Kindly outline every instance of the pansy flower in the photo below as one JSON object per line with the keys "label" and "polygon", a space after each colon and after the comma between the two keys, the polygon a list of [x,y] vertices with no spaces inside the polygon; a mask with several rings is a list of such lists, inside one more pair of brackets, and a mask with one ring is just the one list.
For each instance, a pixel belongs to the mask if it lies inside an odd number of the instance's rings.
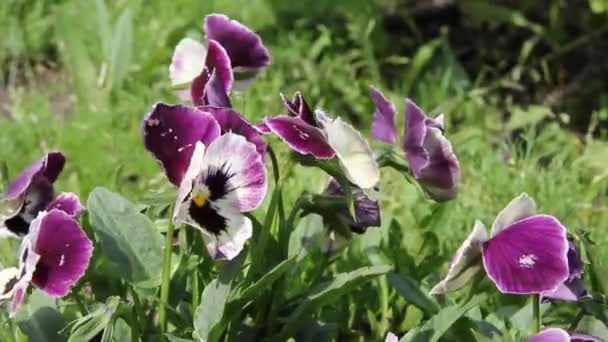
{"label": "pansy flower", "polygon": [[[214,115],[196,108],[178,105],[172,106],[158,103],[144,121],[143,129],[145,146],[161,164],[171,182],[179,187],[173,218],[174,222],[187,224],[200,230],[205,241],[210,256],[215,259],[232,259],[241,251],[246,240],[252,235],[252,223],[243,213],[258,208],[266,193],[266,169],[257,145],[249,141],[243,136],[229,131],[223,134],[219,123]],[[215,113],[218,118],[227,112]]]}
{"label": "pansy flower", "polygon": [[576,334],[571,335],[563,329],[557,328],[547,328],[536,335],[528,338],[526,341],[529,342],[603,342],[604,340],[590,335],[580,334],[576,333]]}
{"label": "pansy flower", "polygon": [[556,289],[553,291],[542,292],[542,296],[543,300],[549,300],[576,301],[591,297],[586,288],[582,279],[583,271],[583,265],[576,247],[571,239],[567,240],[569,246],[567,255],[569,272],[568,279]]}
{"label": "pansy flower", "polygon": [[28,233],[30,224],[40,211],[46,209],[53,200],[54,196],[53,184],[63,169],[65,163],[65,159],[64,155],[58,152],[48,153],[44,158],[33,162],[21,172],[13,182],[9,185],[4,197],[0,203],[0,237],[21,237]]}
{"label": "pansy flower", "polygon": [[501,292],[515,294],[538,294],[554,291],[569,278],[568,257],[568,244],[565,228],[554,216],[535,214],[535,202],[525,193],[512,200],[496,217],[489,238],[483,224],[477,221],[472,232],[457,251],[450,264],[447,275],[431,290],[431,294],[441,294],[461,288],[469,282],[480,268],[481,262],[487,274]]}
{"label": "pansy flower", "polygon": [[68,294],[70,289],[84,274],[89,264],[93,251],[92,243],[80,226],[72,214],[59,209],[52,209],[48,211],[41,211],[31,224],[29,234],[23,239],[20,250],[19,268],[9,268],[0,272],[0,300],[11,298],[10,312],[14,314],[23,302],[28,288],[31,284],[52,297],[62,297]]}
{"label": "pansy flower", "polygon": [[[179,91],[178,95],[185,99],[191,99],[194,105],[221,105],[214,100],[222,97],[220,91],[229,94],[233,84],[239,87],[243,87],[254,79],[258,73],[270,63],[269,53],[258,35],[242,24],[223,15],[213,14],[205,17],[204,24],[206,39],[206,46],[190,38],[183,38],[176,46],[169,71],[172,85],[177,86],[186,84],[190,85],[189,92]],[[219,83],[210,82],[214,75]]]}
{"label": "pansy flower", "polygon": [[[347,178],[354,184],[362,189],[369,189],[375,186],[379,179],[379,170],[372,151],[366,141],[359,132],[340,118],[331,118],[322,111],[316,110],[313,114],[301,95],[297,93],[292,101],[282,97],[290,115],[280,115],[266,118],[264,122],[269,130],[280,138],[293,150],[304,155],[310,155],[317,159],[330,159],[337,157]],[[263,132],[264,128],[257,127]]]}
{"label": "pansy flower", "polygon": [[[450,142],[444,135],[444,120],[442,114],[434,118],[428,117],[411,99],[406,99],[405,121],[406,127],[401,144],[411,171],[416,180],[421,184],[430,197],[437,201],[446,201],[456,197],[460,180],[460,168],[458,160],[454,153]],[[382,141],[395,145],[397,138],[397,132],[395,124],[395,106],[376,88],[370,86],[370,93],[376,107],[373,118],[372,129],[372,138]]]}

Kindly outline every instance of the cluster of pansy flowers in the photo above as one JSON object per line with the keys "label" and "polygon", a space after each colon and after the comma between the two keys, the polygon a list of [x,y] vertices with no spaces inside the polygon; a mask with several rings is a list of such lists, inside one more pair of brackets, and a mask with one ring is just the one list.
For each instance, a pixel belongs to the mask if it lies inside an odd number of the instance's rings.
{"label": "cluster of pansy flowers", "polygon": [[23,239],[19,251],[19,267],[10,267],[0,271],[0,301],[10,301],[9,310],[11,315],[15,314],[24,301],[28,288],[32,285],[50,296],[57,297],[64,297],[84,274],[90,262],[93,248],[92,243],[80,226],[78,221],[85,210],[76,194],[72,193],[61,193],[55,197],[53,184],[63,170],[65,162],[65,156],[58,152],[49,153],[40,160],[35,161],[25,168],[8,187],[0,203],[0,238],[10,237]]}
{"label": "cluster of pansy flowers", "polygon": [[[256,75],[270,63],[270,57],[259,36],[247,27],[222,15],[212,14],[204,19],[205,44],[186,38],[179,42],[174,52],[169,72],[172,84],[180,89],[177,94],[187,103],[174,105],[157,103],[144,119],[142,127],[145,145],[164,170],[170,182],[178,188],[172,220],[200,230],[210,256],[215,259],[232,259],[238,255],[252,234],[252,223],[245,213],[256,209],[263,201],[267,188],[266,155],[268,146],[262,136],[273,133],[297,154],[304,165],[319,167],[332,175],[322,196],[330,198],[348,198],[352,201],[330,211],[318,210],[327,225],[341,225],[356,233],[364,233],[368,227],[380,226],[381,216],[376,189],[380,178],[379,160],[363,137],[355,128],[338,117],[334,118],[321,109],[312,109],[299,91],[291,99],[280,94],[287,113],[265,118],[260,124],[252,124],[239,112],[231,108],[230,93],[234,88],[242,89],[252,83]],[[442,294],[462,288],[483,268],[502,293],[541,295],[544,300],[579,300],[589,296],[582,281],[582,264],[572,241],[568,239],[566,229],[555,217],[535,214],[535,202],[523,193],[511,202],[496,218],[489,237],[481,221],[476,222],[473,231],[457,251],[444,278],[431,290],[431,294]],[[410,173],[429,197],[438,202],[454,199],[457,195],[461,178],[459,162],[444,132],[444,115],[430,117],[410,99],[405,100],[405,130],[400,144]],[[378,88],[370,87],[370,94],[375,106],[371,131],[373,139],[392,145],[397,144],[396,108]],[[577,337],[558,329],[548,329],[530,341],[542,341],[542,335],[562,334],[575,342]],[[340,167],[329,172],[326,163],[330,161]],[[335,240],[333,229],[329,226],[328,237]],[[387,340],[397,339],[393,334]]]}

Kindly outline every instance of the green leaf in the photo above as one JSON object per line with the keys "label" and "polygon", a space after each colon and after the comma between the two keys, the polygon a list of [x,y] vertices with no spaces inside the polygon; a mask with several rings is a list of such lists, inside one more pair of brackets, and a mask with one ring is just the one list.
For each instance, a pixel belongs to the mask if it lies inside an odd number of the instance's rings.
{"label": "green leaf", "polygon": [[246,301],[254,297],[264,290],[269,288],[274,282],[286,272],[290,270],[296,259],[294,256],[290,258],[285,260],[277,265],[272,269],[265,274],[256,282],[241,292],[237,299]]}
{"label": "green leaf", "polygon": [[202,293],[199,306],[196,311],[194,318],[195,335],[202,341],[217,341],[221,333],[220,329],[221,325],[220,322],[224,314],[226,303],[230,293],[233,279],[237,275],[246,254],[243,250],[238,257],[230,261],[225,262],[220,271],[217,279],[212,280],[205,288]]}
{"label": "green leaf", "polygon": [[109,74],[112,89],[119,89],[127,75],[131,60],[133,40],[132,18],[129,10],[127,7],[122,13],[118,20],[114,29],[112,42],[110,47]]}
{"label": "green leaf", "polygon": [[109,60],[110,52],[110,47],[112,35],[111,26],[110,16],[106,4],[104,0],[96,0],[95,2],[97,25],[97,31],[101,44],[104,56],[104,59]]}
{"label": "green leaf", "polygon": [[57,342],[64,341],[67,339],[58,333],[64,328],[65,323],[63,318],[60,313],[56,310],[56,300],[50,297],[38,290],[34,290],[29,297],[26,305],[22,307],[15,319],[23,333],[27,336],[29,341],[44,342]]}
{"label": "green leaf", "polygon": [[583,317],[577,327],[577,332],[579,332],[587,334],[598,337],[608,337],[608,327],[600,320],[592,316],[588,316]]}
{"label": "green leaf", "polygon": [[406,94],[410,91],[412,86],[417,78],[432,58],[434,54],[436,49],[441,46],[441,39],[434,39],[418,48],[411,65],[405,77],[404,84],[404,90]]}
{"label": "green leaf", "polygon": [[377,266],[369,266],[363,267],[351,272],[337,274],[333,279],[318,286],[309,294],[305,297],[301,303],[289,317],[286,324],[281,333],[282,339],[285,339],[293,334],[302,322],[302,317],[312,311],[337,300],[346,293],[372,278],[385,274],[393,269],[393,266],[383,265]]}
{"label": "green leaf", "polygon": [[288,257],[290,258],[296,255],[298,261],[302,260],[313,248],[317,248],[324,229],[321,215],[309,214],[301,219],[289,238]]}
{"label": "green leaf", "polygon": [[162,238],[153,224],[146,216],[137,211],[133,205],[121,196],[104,188],[95,188],[90,194],[87,205],[89,213],[89,218],[91,226],[103,251],[103,255],[109,259],[116,267],[117,275],[136,285],[148,287],[157,287],[160,283],[160,271],[162,267]]}
{"label": "green leaf", "polygon": [[437,342],[448,330],[453,324],[470,310],[482,303],[486,299],[485,295],[478,295],[474,297],[467,303],[461,306],[455,305],[445,307],[429,320],[422,326],[409,331],[406,335],[401,338],[400,342]]}
{"label": "green leaf", "polygon": [[70,330],[68,342],[89,341],[108,326],[112,320],[120,302],[120,298],[115,296],[109,298],[106,302],[107,304],[100,304],[98,308],[89,314],[77,320]]}
{"label": "green leaf", "polygon": [[405,275],[400,275],[391,271],[387,276],[390,283],[401,296],[420,309],[428,316],[432,316],[439,311],[438,305],[430,298],[426,294],[415,282],[413,279]]}

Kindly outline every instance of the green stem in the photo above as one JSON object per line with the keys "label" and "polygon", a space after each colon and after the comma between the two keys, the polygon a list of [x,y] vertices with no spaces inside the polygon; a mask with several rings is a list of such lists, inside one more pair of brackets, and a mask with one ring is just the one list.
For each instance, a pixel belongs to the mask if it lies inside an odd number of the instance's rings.
{"label": "green stem", "polygon": [[[159,308],[159,321],[160,329],[163,334],[167,332],[167,309],[170,287],[171,260],[172,254],[172,245],[174,228],[175,228],[173,221],[171,220],[167,229],[165,240],[164,249],[161,290]],[[171,206],[169,212],[171,216],[173,211],[173,206]]]}
{"label": "green stem", "polygon": [[134,323],[138,325],[139,329],[139,331],[145,331],[146,329],[145,324],[146,320],[145,317],[145,313],[141,305],[138,294],[132,286],[129,286],[130,293],[133,300],[133,309]]}
{"label": "green stem", "polygon": [[540,310],[540,295],[533,295],[533,312],[534,330],[535,335],[541,331],[542,321]]}
{"label": "green stem", "polygon": [[199,284],[198,269],[196,268],[192,271],[191,275],[192,301],[192,311],[193,315],[195,314],[197,310],[200,303],[200,289]]}
{"label": "green stem", "polygon": [[581,309],[580,308],[577,314],[571,323],[568,329],[568,331],[575,331],[578,325],[582,319],[585,315],[585,310]]}

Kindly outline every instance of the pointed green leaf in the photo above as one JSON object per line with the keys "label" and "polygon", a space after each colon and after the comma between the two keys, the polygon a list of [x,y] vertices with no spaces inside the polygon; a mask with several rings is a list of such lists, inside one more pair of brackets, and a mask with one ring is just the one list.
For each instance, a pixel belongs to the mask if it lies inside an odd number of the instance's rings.
{"label": "pointed green leaf", "polygon": [[393,272],[388,273],[388,280],[398,293],[411,303],[423,311],[428,317],[438,312],[439,309],[436,303],[426,295],[426,291],[423,291],[412,279],[405,275],[400,275]]}

